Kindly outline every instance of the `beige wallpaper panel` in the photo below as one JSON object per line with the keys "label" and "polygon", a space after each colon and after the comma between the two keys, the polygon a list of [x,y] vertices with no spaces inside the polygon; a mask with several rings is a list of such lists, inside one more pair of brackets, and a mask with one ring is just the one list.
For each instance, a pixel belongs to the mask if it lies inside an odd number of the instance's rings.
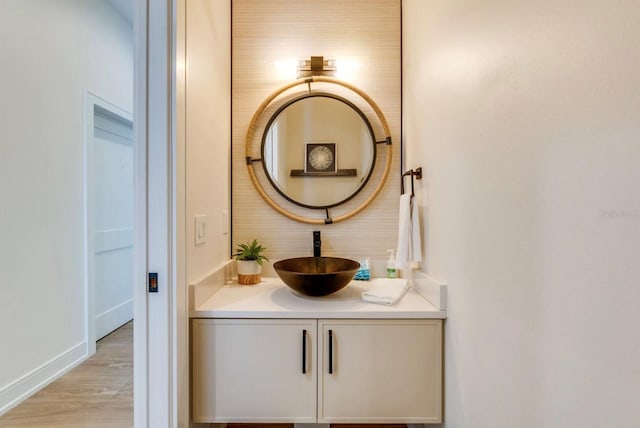
{"label": "beige wallpaper panel", "polygon": [[[396,247],[400,172],[401,88],[400,0],[232,0],[232,231],[234,244],[257,238],[268,248],[267,254],[272,260],[312,254],[312,230],[322,230],[323,254],[355,258],[369,256],[375,259],[385,259],[385,249]],[[248,125],[256,109],[267,96],[293,79],[280,75],[277,66],[279,61],[308,58],[312,55],[321,55],[326,58],[356,60],[362,65],[353,76],[344,78],[366,92],[382,109],[391,129],[394,150],[392,172],[384,189],[365,211],[350,219],[336,224],[317,226],[299,223],[277,213],[261,199],[249,179],[244,160],[244,144]],[[313,212],[290,203],[273,191],[269,191],[272,197],[291,211],[307,216],[323,218],[323,211]],[[368,196],[365,191],[344,205],[331,210],[333,217],[357,206]],[[380,144],[378,148],[378,161],[370,183],[381,174],[386,148]],[[376,135],[379,139],[383,134],[377,131]],[[256,172],[262,168],[256,163]]]}

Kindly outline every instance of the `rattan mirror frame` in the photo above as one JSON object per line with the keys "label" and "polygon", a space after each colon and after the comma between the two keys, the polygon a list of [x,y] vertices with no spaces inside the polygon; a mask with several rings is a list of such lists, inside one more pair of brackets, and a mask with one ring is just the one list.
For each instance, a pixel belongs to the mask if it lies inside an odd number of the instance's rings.
{"label": "rattan mirror frame", "polygon": [[[281,87],[268,96],[259,106],[253,116],[248,128],[245,143],[245,155],[247,170],[252,183],[263,200],[272,208],[279,213],[293,220],[307,224],[328,224],[335,223],[349,219],[362,211],[373,202],[376,196],[380,193],[386,182],[392,166],[392,154],[391,133],[387,122],[382,111],[372,98],[363,91],[350,83],[328,76],[312,76],[307,78],[295,80]],[[333,218],[316,218],[306,217],[290,211],[280,205],[265,191],[257,177],[254,167],[254,160],[250,156],[253,143],[257,129],[257,125],[267,109],[276,98],[285,92],[300,85],[308,85],[311,89],[311,83],[320,82],[338,85],[355,93],[363,99],[373,110],[384,133],[384,138],[376,140],[386,143],[387,152],[385,165],[380,180],[373,191],[361,204],[350,211]],[[317,209],[308,208],[312,210],[317,211]]]}

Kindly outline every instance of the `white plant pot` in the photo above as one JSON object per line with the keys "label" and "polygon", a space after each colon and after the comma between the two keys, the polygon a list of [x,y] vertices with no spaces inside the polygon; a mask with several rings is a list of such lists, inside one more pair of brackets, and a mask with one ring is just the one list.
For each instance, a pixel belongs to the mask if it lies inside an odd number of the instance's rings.
{"label": "white plant pot", "polygon": [[244,285],[251,285],[256,284],[260,282],[260,275],[263,267],[253,260],[249,261],[237,260],[236,263],[237,263],[238,283]]}

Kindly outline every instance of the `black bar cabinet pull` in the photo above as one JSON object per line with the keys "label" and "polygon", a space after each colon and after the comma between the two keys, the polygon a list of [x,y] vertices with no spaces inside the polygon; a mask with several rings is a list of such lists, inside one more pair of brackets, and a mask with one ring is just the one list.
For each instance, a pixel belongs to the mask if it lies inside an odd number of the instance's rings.
{"label": "black bar cabinet pull", "polygon": [[328,373],[331,374],[333,373],[333,332],[334,331],[330,330],[328,331],[329,337],[329,368]]}
{"label": "black bar cabinet pull", "polygon": [[303,330],[302,339],[302,373],[306,375],[306,337],[307,333],[306,329]]}

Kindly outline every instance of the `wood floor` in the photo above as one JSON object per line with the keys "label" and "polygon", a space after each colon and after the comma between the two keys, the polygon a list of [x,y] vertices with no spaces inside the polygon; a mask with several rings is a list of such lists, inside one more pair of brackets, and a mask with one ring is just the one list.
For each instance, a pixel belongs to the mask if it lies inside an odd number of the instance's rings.
{"label": "wood floor", "polygon": [[129,428],[133,426],[133,322],[130,322],[97,342],[97,352],[93,356],[4,415],[0,419],[0,427],[5,428],[21,427],[38,428],[72,428],[76,427],[91,428]]}

